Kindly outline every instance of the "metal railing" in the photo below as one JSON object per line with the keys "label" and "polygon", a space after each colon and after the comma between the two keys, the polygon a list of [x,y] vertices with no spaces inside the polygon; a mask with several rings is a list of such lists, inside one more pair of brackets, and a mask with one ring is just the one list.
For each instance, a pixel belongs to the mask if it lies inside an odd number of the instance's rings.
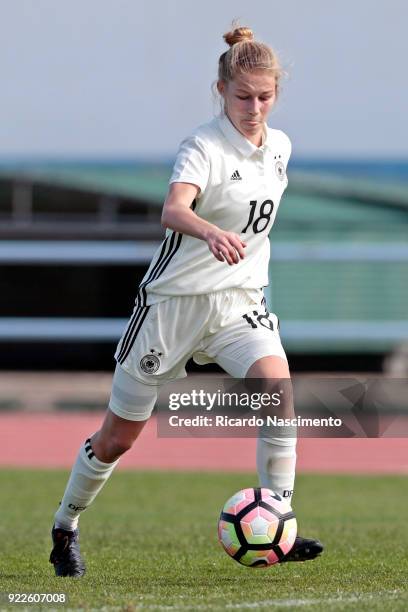
{"label": "metal railing", "polygon": [[[68,264],[76,266],[89,264],[96,265],[148,265],[159,243],[155,241],[133,242],[102,242],[84,241],[62,242],[53,241],[43,242],[0,241],[0,264],[48,265]],[[408,340],[408,320],[357,320],[353,319],[333,320],[283,320],[281,331],[283,341],[288,347],[295,346],[300,350],[317,350],[324,347],[328,350],[334,350],[333,343],[345,349],[353,347],[385,349]],[[38,341],[52,341],[109,342],[118,340],[127,320],[120,318],[52,318],[8,317],[0,319],[0,340],[17,342]],[[326,243],[312,244],[283,242],[272,244],[272,257],[274,262],[355,262],[408,262],[408,245],[404,243],[374,243],[356,244]],[[269,306],[273,310],[271,290],[266,288],[266,295]]]}

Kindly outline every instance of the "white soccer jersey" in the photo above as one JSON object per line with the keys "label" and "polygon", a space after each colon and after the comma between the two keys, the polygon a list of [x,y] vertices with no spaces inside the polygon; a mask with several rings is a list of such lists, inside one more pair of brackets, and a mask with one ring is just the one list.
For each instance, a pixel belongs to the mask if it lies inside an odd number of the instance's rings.
{"label": "white soccer jersey", "polygon": [[287,185],[286,167],[291,153],[291,142],[282,130],[272,129],[265,125],[262,145],[258,148],[248,140],[235,128],[226,115],[223,113],[210,122],[199,127],[192,135],[181,143],[170,182],[192,183],[199,187],[200,191],[192,206],[197,215],[224,230],[237,233],[246,243],[245,258],[232,266],[215,258],[205,241],[168,229],[164,240],[154,256],[150,266],[140,286],[138,297],[139,306],[146,306],[174,296],[203,294],[230,288],[260,289],[268,284],[268,266],[270,254],[269,233],[272,227],[282,195]]}

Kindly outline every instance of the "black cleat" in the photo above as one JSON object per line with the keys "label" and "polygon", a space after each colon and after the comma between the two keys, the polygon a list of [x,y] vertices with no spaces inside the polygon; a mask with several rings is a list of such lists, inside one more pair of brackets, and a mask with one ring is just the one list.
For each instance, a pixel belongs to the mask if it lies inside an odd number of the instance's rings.
{"label": "black cleat", "polygon": [[85,572],[85,565],[80,555],[79,540],[79,530],[70,531],[53,527],[51,534],[54,546],[50,556],[49,560],[54,566],[56,576],[67,577],[65,576],[76,577],[81,577]]}
{"label": "black cleat", "polygon": [[294,544],[292,548],[286,556],[282,559],[281,563],[284,562],[295,561],[300,562],[314,559],[322,553],[324,549],[323,545],[317,540],[313,539],[308,539],[298,536],[297,536]]}

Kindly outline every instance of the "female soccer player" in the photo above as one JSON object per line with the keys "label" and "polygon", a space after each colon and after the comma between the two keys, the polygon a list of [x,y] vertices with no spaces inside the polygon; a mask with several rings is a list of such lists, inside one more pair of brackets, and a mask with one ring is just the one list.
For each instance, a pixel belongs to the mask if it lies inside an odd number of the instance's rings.
{"label": "female soccer player", "polygon": [[[266,120],[277,98],[282,71],[275,53],[267,45],[254,40],[251,29],[239,27],[223,36],[230,48],[219,57],[217,89],[222,98],[223,110],[211,122],[201,126],[180,145],[163,209],[162,222],[167,229],[165,239],[155,255],[138,291],[133,313],[115,352],[116,364],[108,412],[100,430],[84,443],[76,460],[52,529],[53,548],[50,559],[58,576],[82,576],[86,570],[79,550],[78,521],[80,513],[88,507],[111,474],[121,455],[129,449],[142,430],[154,406],[159,386],[185,375],[185,364],[192,355],[197,363],[215,362],[235,378],[290,379],[288,364],[280,339],[277,316],[266,310],[262,288],[268,284],[269,234],[276,215],[280,199],[287,185],[286,168],[292,150],[289,138],[281,131],[267,127]],[[290,501],[294,485],[297,438],[277,436],[258,439],[257,464],[261,486],[272,489]],[[319,542],[298,536],[292,550],[282,561],[301,561],[315,558],[324,549]]]}

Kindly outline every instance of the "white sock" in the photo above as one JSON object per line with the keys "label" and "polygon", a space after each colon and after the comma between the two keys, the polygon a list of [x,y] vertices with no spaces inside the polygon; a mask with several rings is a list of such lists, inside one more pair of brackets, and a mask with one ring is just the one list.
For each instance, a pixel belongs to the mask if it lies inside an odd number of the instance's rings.
{"label": "white sock", "polygon": [[295,477],[296,455],[296,438],[287,438],[279,437],[277,438],[258,438],[257,445],[257,457],[256,455],[258,473],[261,487],[269,488],[283,497],[290,503],[293,494]]}
{"label": "white sock", "polygon": [[64,495],[59,508],[55,515],[55,526],[61,528],[68,530],[72,530],[76,529],[78,522],[80,513],[88,507],[102,488],[106,481],[109,477],[119,460],[118,459],[112,463],[105,463],[98,460],[92,450],[89,438],[81,447],[66,487]]}

